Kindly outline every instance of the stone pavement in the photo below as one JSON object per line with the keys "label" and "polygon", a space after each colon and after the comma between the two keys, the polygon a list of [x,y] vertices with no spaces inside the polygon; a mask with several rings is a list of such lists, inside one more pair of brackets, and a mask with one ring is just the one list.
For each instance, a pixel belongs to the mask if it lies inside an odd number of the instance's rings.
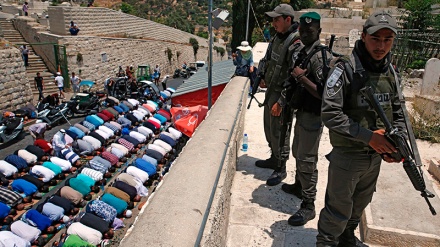
{"label": "stone pavement", "polygon": [[[284,193],[281,189],[281,184],[273,187],[266,186],[265,181],[273,171],[269,169],[256,168],[254,164],[256,160],[269,158],[270,154],[264,135],[262,118],[263,114],[263,108],[258,108],[254,101],[252,107],[246,111],[244,129],[243,133],[247,133],[249,137],[249,147],[247,152],[239,151],[236,171],[231,192],[231,211],[229,221],[227,247],[256,246],[269,246],[276,247],[293,246],[310,247],[315,246],[319,214],[324,205],[324,198],[327,179],[327,170],[328,162],[324,156],[332,150],[329,142],[328,129],[324,129],[320,144],[318,165],[319,175],[316,204],[317,212],[316,218],[303,226],[295,227],[288,225],[287,219],[299,209],[301,201],[294,196]],[[287,163],[288,177],[282,182],[289,183],[294,182],[294,160],[292,155]],[[428,210],[421,197],[417,197],[416,205],[412,201],[407,204],[416,207],[420,205],[420,211]],[[258,93],[257,97],[261,102],[264,98],[264,93]],[[387,195],[383,190],[375,195],[382,193],[385,197]],[[368,244],[372,247],[377,247],[381,245]],[[356,236],[360,237],[359,228]],[[396,169],[404,170],[400,166]],[[400,183],[409,183],[409,181],[404,181]]]}

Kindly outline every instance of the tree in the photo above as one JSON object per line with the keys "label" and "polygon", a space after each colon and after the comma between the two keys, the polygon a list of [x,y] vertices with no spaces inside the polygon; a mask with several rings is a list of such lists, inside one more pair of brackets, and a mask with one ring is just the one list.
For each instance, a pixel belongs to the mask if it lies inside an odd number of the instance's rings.
{"label": "tree", "polygon": [[[285,0],[276,0],[272,1],[268,0],[254,0],[250,2],[255,12],[255,17],[251,9],[249,19],[249,27],[248,31],[249,43],[253,45],[252,38],[252,33],[254,32],[254,28],[258,25],[255,20],[256,18],[259,22],[259,26],[262,27],[265,21],[272,21],[269,17],[265,16],[265,12],[272,11],[275,7],[281,3],[286,3],[292,5],[294,10],[299,10],[311,7],[313,4],[313,0],[297,0],[293,1]],[[248,1],[244,0],[233,0],[232,13],[233,11],[232,18],[233,20],[232,31],[233,34],[231,44],[234,50],[241,42],[246,39],[246,29],[247,9]]]}
{"label": "tree", "polygon": [[194,57],[196,61],[197,59],[197,53],[199,48],[199,44],[197,40],[198,39],[192,38],[191,39],[190,37],[189,42],[192,46],[193,47]]}
{"label": "tree", "polygon": [[120,8],[123,13],[130,14],[134,14],[135,10],[134,12],[134,7],[131,5],[127,3],[123,2],[122,1],[121,7],[122,8]]}
{"label": "tree", "polygon": [[431,12],[432,10],[432,5],[440,2],[439,0],[426,0],[422,1],[418,0],[409,0],[404,3],[405,10],[406,8],[405,14],[401,18],[403,21],[403,27],[406,29],[418,29],[423,31],[435,25],[435,21],[434,17]]}

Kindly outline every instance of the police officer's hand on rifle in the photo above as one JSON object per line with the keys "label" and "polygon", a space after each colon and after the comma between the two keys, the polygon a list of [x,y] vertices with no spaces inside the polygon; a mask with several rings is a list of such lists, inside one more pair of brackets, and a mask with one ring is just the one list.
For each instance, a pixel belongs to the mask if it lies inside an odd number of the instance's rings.
{"label": "police officer's hand on rifle", "polygon": [[369,144],[374,150],[380,154],[382,154],[383,159],[387,162],[391,163],[396,162],[401,162],[392,158],[388,155],[386,154],[396,153],[397,151],[393,144],[390,143],[387,139],[385,135],[385,130],[383,129],[380,129],[373,131],[373,134],[369,142]]}
{"label": "police officer's hand on rifle", "polygon": [[282,109],[281,105],[277,102],[272,106],[271,111],[271,115],[276,116],[280,116],[281,114]]}

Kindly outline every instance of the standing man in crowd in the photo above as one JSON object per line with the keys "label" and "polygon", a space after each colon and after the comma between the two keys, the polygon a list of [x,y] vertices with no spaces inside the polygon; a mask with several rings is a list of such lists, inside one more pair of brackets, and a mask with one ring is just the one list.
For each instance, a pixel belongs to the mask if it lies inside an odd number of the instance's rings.
{"label": "standing man in crowd", "polygon": [[36,76],[37,75],[34,79],[35,84],[35,88],[39,91],[39,99],[38,99],[39,101],[43,99],[44,99],[43,91],[44,89],[44,81],[42,76],[41,78],[40,72],[37,72]]}
{"label": "standing man in crowd", "polygon": [[[289,62],[292,53],[289,47],[292,43],[299,42],[299,36],[297,31],[298,23],[294,22],[294,11],[291,5],[285,4],[279,4],[273,11],[264,13],[273,19],[272,24],[277,33],[269,46],[266,67],[262,70],[263,78],[259,86],[263,88],[268,88],[265,95],[264,106],[264,130],[267,142],[271,150],[271,158],[264,160],[258,160],[255,164],[257,167],[274,169],[274,171],[267,181],[267,185],[272,186],[279,184],[287,176],[286,169],[286,159],[281,159],[282,156],[289,156],[290,149],[289,146],[290,132],[284,136],[280,137],[281,119],[281,113],[282,107],[280,101],[283,81],[289,77]],[[284,145],[280,148],[280,138],[285,138]]]}
{"label": "standing man in crowd", "polygon": [[22,56],[24,63],[25,67],[28,67],[29,66],[28,61],[29,54],[29,50],[26,45],[22,45],[20,48],[21,54],[22,52]]}
{"label": "standing man in crowd", "polygon": [[60,129],[54,136],[53,135],[52,144],[55,156],[64,159],[64,157],[61,152],[61,150],[70,148],[70,146],[71,145],[67,144],[66,139],[65,137],[66,133],[65,129]]}
{"label": "standing man in crowd", "polygon": [[391,50],[397,31],[397,24],[395,19],[389,14],[385,12],[376,12],[367,19],[363,27],[361,39],[357,41],[350,57],[336,62],[335,67],[330,73],[323,92],[322,121],[329,129],[330,139],[333,149],[327,158],[330,162],[328,170],[328,180],[325,199],[325,207],[321,210],[318,226],[317,246],[366,246],[355,237],[354,232],[358,225],[363,211],[372,199],[379,173],[382,159],[388,162],[396,162],[388,154],[396,152],[396,148],[386,139],[384,125],[378,116],[361,97],[360,90],[367,86],[371,86],[377,98],[383,99],[381,104],[391,123],[401,130],[405,129],[404,119],[397,88],[399,86],[398,77],[391,64]]}
{"label": "standing man in crowd", "polygon": [[23,6],[22,7],[23,12],[24,16],[28,16],[28,12],[29,8],[28,2],[24,2]]}
{"label": "standing man in crowd", "polygon": [[[296,164],[296,179],[295,183],[291,185],[287,184],[282,184],[282,190],[290,194],[293,194],[303,200],[300,208],[288,221],[289,225],[300,226],[305,224],[310,220],[315,218],[315,207],[314,202],[316,198],[318,174],[317,166],[318,158],[318,149],[323,127],[320,116],[321,110],[321,96],[323,91],[324,79],[323,72],[324,68],[327,64],[330,55],[325,48],[325,46],[321,46],[319,37],[321,32],[320,23],[320,15],[314,11],[303,14],[300,18],[299,32],[302,45],[298,48],[300,52],[294,52],[292,76],[295,80],[294,84],[295,92],[292,99],[287,100],[294,105],[290,105],[296,110],[296,120],[294,130],[294,136],[292,148],[292,153],[295,158]],[[323,52],[325,52],[325,56],[323,59]]]}
{"label": "standing man in crowd", "polygon": [[79,85],[81,81],[81,79],[77,76],[76,76],[74,71],[73,73],[72,71],[70,80],[71,82],[74,94],[78,93],[80,89],[79,86]]}
{"label": "standing man in crowd", "polygon": [[57,76],[55,78],[54,82],[57,86],[59,89],[60,94],[59,92],[60,99],[62,95],[62,98],[65,98],[65,96],[63,92],[64,88],[64,78],[62,77],[60,72],[57,72]]}

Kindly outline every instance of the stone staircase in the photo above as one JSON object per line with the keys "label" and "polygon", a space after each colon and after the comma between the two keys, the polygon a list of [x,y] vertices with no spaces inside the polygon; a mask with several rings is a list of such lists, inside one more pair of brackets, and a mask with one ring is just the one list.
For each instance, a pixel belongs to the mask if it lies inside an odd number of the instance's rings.
{"label": "stone staircase", "polygon": [[[45,84],[44,95],[45,95],[57,92],[59,90],[53,82],[54,80],[53,75],[48,69],[41,57],[36,54],[30,45],[27,45],[30,54],[28,59],[29,65],[26,69],[26,73],[34,96],[38,96],[38,91],[34,85],[34,78],[39,71],[44,80],[44,86]],[[3,32],[5,39],[13,44],[18,47],[22,44],[27,44],[27,43],[22,36],[19,31],[17,31],[11,21],[6,19],[0,19],[0,28]]]}

